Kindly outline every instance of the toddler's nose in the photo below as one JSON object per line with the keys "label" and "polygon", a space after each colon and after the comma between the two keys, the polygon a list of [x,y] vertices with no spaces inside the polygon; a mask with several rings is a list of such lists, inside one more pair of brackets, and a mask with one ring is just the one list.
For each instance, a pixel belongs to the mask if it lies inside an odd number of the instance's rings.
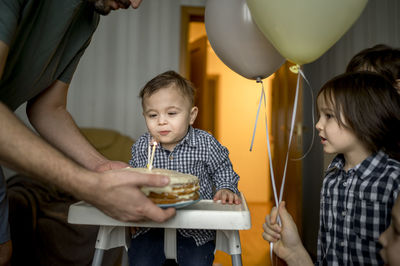
{"label": "toddler's nose", "polygon": [[165,124],[167,121],[166,116],[162,115],[160,115],[158,121],[159,124]]}

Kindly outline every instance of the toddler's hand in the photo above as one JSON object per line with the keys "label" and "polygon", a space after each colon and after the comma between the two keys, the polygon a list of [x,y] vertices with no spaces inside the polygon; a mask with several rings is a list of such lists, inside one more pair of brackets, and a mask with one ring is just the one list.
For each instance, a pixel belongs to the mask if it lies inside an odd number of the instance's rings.
{"label": "toddler's hand", "polygon": [[212,200],[216,201],[221,200],[221,203],[224,204],[226,203],[231,204],[241,204],[241,201],[238,195],[227,189],[222,189],[218,191],[217,192]]}

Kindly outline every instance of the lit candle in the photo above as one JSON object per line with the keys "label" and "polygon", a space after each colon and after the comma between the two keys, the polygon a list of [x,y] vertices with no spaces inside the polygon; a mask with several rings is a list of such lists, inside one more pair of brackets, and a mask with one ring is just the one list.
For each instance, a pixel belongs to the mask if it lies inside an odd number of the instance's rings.
{"label": "lit candle", "polygon": [[148,150],[147,163],[147,167],[149,170],[150,163],[151,149],[150,145],[151,147],[151,140],[148,144]]}
{"label": "lit candle", "polygon": [[153,146],[151,156],[149,165],[148,169],[151,170],[153,166],[153,163],[155,151],[157,144],[157,142],[153,142]]}

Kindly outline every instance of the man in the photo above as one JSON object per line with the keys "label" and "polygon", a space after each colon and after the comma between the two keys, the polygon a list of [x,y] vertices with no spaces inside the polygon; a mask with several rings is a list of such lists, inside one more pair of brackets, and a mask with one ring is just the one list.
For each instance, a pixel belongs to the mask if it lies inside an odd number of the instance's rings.
{"label": "man", "polygon": [[[80,58],[89,44],[92,36],[98,25],[99,14],[106,15],[112,10],[131,7],[135,8],[139,7],[141,0],[13,0],[0,0],[0,163],[25,175],[54,185],[72,194],[77,198],[87,201],[114,218],[124,221],[135,221],[147,218],[160,222],[164,221],[174,215],[175,209],[163,210],[152,204],[137,187],[142,185],[163,186],[169,182],[168,178],[140,174],[119,170],[128,164],[110,161],[97,152],[80,133],[78,128],[66,108],[68,87]],[[8,207],[4,177],[0,167],[0,265],[8,265],[11,255],[11,244],[8,223]],[[40,136],[31,131],[16,118],[12,111],[26,101],[28,119]]]}

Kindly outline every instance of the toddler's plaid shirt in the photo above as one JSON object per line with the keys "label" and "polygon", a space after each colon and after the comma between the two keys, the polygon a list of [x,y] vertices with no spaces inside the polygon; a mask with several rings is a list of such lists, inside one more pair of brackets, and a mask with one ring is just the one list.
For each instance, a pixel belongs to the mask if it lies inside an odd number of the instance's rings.
{"label": "toddler's plaid shirt", "polygon": [[[234,171],[231,163],[229,159],[229,151],[224,147],[211,135],[207,132],[189,127],[188,133],[172,152],[164,149],[158,144],[155,152],[153,164],[153,168],[162,168],[177,171],[194,175],[199,178],[200,190],[199,189],[201,199],[212,199],[215,192],[221,189],[229,189],[235,193],[239,192],[237,188],[239,177]],[[146,133],[140,137],[132,147],[132,158],[129,163],[133,167],[147,167],[148,146],[150,141],[150,134]],[[215,231],[211,230],[207,230],[177,229],[184,236],[189,237],[193,237],[198,246],[203,244],[215,238]],[[141,229],[135,236],[149,231]]]}

